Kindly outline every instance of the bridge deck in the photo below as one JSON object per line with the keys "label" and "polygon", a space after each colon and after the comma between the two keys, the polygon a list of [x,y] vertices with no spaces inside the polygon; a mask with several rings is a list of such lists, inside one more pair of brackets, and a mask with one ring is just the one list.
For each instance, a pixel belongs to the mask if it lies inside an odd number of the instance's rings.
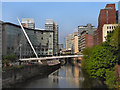
{"label": "bridge deck", "polygon": [[38,60],[44,60],[55,59],[66,58],[70,58],[79,57],[83,57],[83,55],[69,55],[65,56],[57,56],[47,57],[35,58],[30,58],[18,59],[21,61],[25,61]]}

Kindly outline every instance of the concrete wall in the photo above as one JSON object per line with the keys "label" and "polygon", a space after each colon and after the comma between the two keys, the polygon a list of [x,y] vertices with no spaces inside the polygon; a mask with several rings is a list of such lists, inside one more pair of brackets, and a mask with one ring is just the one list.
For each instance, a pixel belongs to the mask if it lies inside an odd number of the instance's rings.
{"label": "concrete wall", "polygon": [[43,77],[48,75],[59,68],[60,68],[60,65],[49,66],[41,65],[29,65],[31,66],[26,66],[21,68],[15,69],[14,69],[7,71],[2,72],[2,77],[3,75],[2,80],[2,84],[3,82],[2,88],[9,88],[13,86],[13,85],[24,81],[33,77],[38,76]]}

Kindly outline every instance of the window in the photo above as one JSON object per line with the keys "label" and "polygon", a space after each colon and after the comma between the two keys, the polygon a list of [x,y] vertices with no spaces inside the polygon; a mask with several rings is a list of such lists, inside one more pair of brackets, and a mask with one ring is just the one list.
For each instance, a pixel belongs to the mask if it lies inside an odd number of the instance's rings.
{"label": "window", "polygon": [[107,28],[108,29],[109,29],[108,25]]}
{"label": "window", "polygon": [[45,50],[48,51],[48,49]]}
{"label": "window", "polygon": [[106,32],[109,33],[109,31]]}
{"label": "window", "polygon": [[44,51],[44,49],[41,50]]}
{"label": "window", "polygon": [[111,25],[110,28],[111,30]]}
{"label": "window", "polygon": [[112,28],[113,30],[113,25]]}

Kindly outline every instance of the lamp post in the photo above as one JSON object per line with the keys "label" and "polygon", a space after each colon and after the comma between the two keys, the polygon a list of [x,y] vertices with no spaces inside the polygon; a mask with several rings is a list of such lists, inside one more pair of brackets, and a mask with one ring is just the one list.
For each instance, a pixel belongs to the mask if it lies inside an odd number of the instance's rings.
{"label": "lamp post", "polygon": [[21,60],[21,48],[22,44],[20,42],[20,57],[19,57]]}

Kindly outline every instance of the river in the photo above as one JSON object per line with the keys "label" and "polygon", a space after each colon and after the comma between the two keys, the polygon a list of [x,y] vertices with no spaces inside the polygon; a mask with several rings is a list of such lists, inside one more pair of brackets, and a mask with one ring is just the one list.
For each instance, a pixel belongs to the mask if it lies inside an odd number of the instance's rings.
{"label": "river", "polygon": [[77,62],[75,58],[74,60],[73,60],[65,65],[63,66],[61,66],[61,68],[52,73],[47,77],[41,78],[38,77],[27,81],[23,83],[21,83],[23,84],[19,86],[22,88],[105,88],[107,87],[100,82],[102,81],[98,81],[100,80],[90,78],[89,75],[88,75],[82,71],[81,67],[80,66],[80,62]]}

